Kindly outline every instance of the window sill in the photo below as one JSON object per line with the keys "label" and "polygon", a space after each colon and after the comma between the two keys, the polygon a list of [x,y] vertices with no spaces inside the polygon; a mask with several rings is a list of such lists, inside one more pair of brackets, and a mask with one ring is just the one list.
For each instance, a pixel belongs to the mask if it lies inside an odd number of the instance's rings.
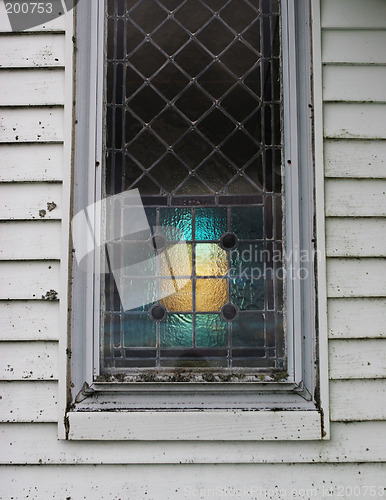
{"label": "window sill", "polygon": [[106,441],[121,440],[134,441],[138,440],[153,441],[176,440],[229,441],[282,440],[319,440],[327,437],[322,435],[322,424],[320,412],[315,410],[305,411],[272,411],[214,410],[216,411],[113,411],[91,412],[67,412],[67,440],[102,440]]}

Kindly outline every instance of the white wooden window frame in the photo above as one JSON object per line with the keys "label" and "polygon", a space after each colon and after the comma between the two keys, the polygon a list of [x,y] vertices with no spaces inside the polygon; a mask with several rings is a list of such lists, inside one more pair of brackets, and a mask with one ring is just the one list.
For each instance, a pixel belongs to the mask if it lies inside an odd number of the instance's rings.
{"label": "white wooden window frame", "polygon": [[[63,220],[63,236],[61,314],[59,402],[59,438],[78,440],[302,440],[329,439],[328,378],[324,220],[322,114],[320,43],[320,8],[318,0],[282,0],[282,34],[284,98],[284,148],[286,204],[286,230],[287,250],[317,250],[318,259],[308,263],[310,280],[287,280],[287,319],[288,379],[275,382],[247,384],[115,383],[94,383],[99,367],[98,341],[99,301],[98,274],[80,272],[74,263],[70,231],[71,216],[100,198],[102,178],[103,98],[105,33],[104,28],[105,0],[80,1],[72,16],[67,15],[67,53],[66,130],[65,153],[67,169],[64,176],[64,202],[67,206]],[[296,271],[300,263],[294,259],[287,264]],[[98,255],[95,251],[95,261],[89,265],[97,265]]]}

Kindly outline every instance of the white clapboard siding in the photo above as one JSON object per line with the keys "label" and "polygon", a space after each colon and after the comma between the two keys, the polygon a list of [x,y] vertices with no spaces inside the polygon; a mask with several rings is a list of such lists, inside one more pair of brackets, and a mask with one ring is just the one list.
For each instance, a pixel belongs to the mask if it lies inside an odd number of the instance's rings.
{"label": "white clapboard siding", "polygon": [[386,10],[386,4],[384,0],[354,0],[323,0],[321,3],[321,24],[323,28],[344,28],[348,29],[361,28],[385,28]]}
{"label": "white clapboard siding", "polygon": [[98,441],[68,442],[57,440],[57,425],[50,423],[15,423],[10,426],[6,424],[0,424],[0,449],[3,453],[0,459],[4,464],[32,464],[36,463],[53,464],[105,464],[196,463],[259,463],[356,462],[386,461],[386,448],[384,444],[386,437],[386,424],[381,422],[356,422],[345,424],[337,422],[331,425],[331,441],[302,441],[301,445],[297,442],[253,442],[243,441],[211,442],[210,446],[205,442],[189,442],[168,441],[145,443],[147,442],[123,441],[111,443]]}
{"label": "white clapboard siding", "polygon": [[386,296],[386,282],[385,278],[386,266],[386,259],[369,258],[365,259],[353,259],[331,258],[327,260],[327,289],[328,297],[382,297]]}
{"label": "white clapboard siding", "polygon": [[347,379],[386,378],[386,339],[372,340],[330,340],[329,345],[329,374],[331,379]]}
{"label": "white clapboard siding", "polygon": [[335,257],[370,257],[381,256],[386,257],[386,218],[327,218],[326,223],[326,241],[327,255]]}
{"label": "white clapboard siding", "polygon": [[23,142],[63,142],[63,109],[59,107],[51,107],[41,108],[37,108],[18,108],[14,109],[4,108],[0,110],[0,142],[8,142],[12,143]]}
{"label": "white clapboard siding", "polygon": [[386,178],[386,141],[368,140],[343,140],[324,140],[324,151],[325,177],[362,178]]}
{"label": "white clapboard siding", "polygon": [[[0,262],[0,300],[6,300],[15,299],[20,300],[27,299],[42,300],[42,296],[45,296],[50,290],[59,291],[59,263],[54,261],[36,262],[22,262]],[[54,298],[53,293],[48,296]]]}
{"label": "white clapboard siding", "polygon": [[364,180],[348,179],[327,179],[325,183],[326,215],[332,217],[366,217],[368,216],[381,217],[386,215],[386,180],[372,180],[368,179]]}
{"label": "white clapboard siding", "polygon": [[382,103],[324,103],[324,135],[328,138],[356,139],[360,138],[367,139],[386,139],[386,122],[385,118],[386,112],[386,104]]}
{"label": "white clapboard siding", "polygon": [[63,144],[26,144],[14,143],[12,144],[4,144],[0,145],[0,155],[1,159],[0,166],[0,182],[58,181],[62,180],[63,162]]}
{"label": "white clapboard siding", "polygon": [[[0,402],[0,421],[31,422],[56,422],[58,417],[56,410],[57,387],[55,382],[47,381],[14,381],[0,383],[0,394],[2,398]],[[334,380],[330,381],[331,421],[365,421],[386,419],[386,384],[384,380]]]}
{"label": "white clapboard siding", "polygon": [[[0,220],[22,220],[35,219],[39,220],[44,219],[61,219],[61,195],[62,187],[60,184],[46,183],[12,184],[4,183],[0,185]],[[47,204],[55,203],[56,207]],[[41,212],[42,209],[46,212]]]}
{"label": "white clapboard siding", "polygon": [[0,382],[0,422],[57,422],[58,418],[57,409],[57,383],[54,381],[16,381],[8,382]]}
{"label": "white clapboard siding", "polygon": [[0,45],[2,49],[0,53],[0,68],[27,68],[50,67],[63,67],[65,59],[65,35],[48,33],[46,34],[38,34],[34,35],[26,34],[18,36],[0,35]]}
{"label": "white clapboard siding", "polygon": [[1,72],[1,83],[0,106],[44,105],[49,105],[64,104],[64,72],[62,69],[56,70],[45,70],[40,69],[36,70],[13,70]]}
{"label": "white clapboard siding", "polygon": [[59,336],[59,305],[58,301],[16,301],[0,301],[0,340],[10,341],[37,340],[57,340]]}
{"label": "white clapboard siding", "polygon": [[[311,499],[338,498],[341,491],[343,498],[367,498],[346,496],[345,492],[372,492],[383,497],[385,464],[361,464],[348,465],[325,464],[317,466],[310,464],[295,464],[290,467],[285,464],[237,465],[233,464],[211,465],[158,465],[154,464],[146,466],[120,465],[112,467],[101,465],[97,466],[87,465],[82,466],[72,465],[63,467],[59,465],[22,467],[14,466],[4,467],[0,476],[0,486],[5,498],[28,498],[28,500],[57,499],[86,499],[91,498],[96,500],[111,499],[140,500],[175,500],[216,498],[275,499]],[[371,491],[368,485],[374,486]]]}
{"label": "white clapboard siding", "polygon": [[0,342],[0,380],[58,380],[58,342]]}
{"label": "white clapboard siding", "polygon": [[322,59],[324,63],[351,63],[356,64],[360,63],[367,64],[382,64],[386,63],[386,53],[384,49],[386,45],[386,30],[379,30],[375,31],[367,30],[323,30],[322,35]]}
{"label": "white clapboard siding", "polygon": [[386,298],[342,298],[334,299],[332,298],[328,300],[328,321],[329,337],[332,339],[379,338],[386,338]]}
{"label": "white clapboard siding", "polygon": [[[65,29],[65,16],[62,15],[48,22],[32,28],[26,30],[27,32],[52,31],[56,31],[63,32]],[[8,33],[12,32],[11,26],[8,19],[4,4],[5,0],[0,0],[0,33]]]}
{"label": "white clapboard siding", "polygon": [[332,421],[361,421],[382,420],[386,420],[386,384],[385,380],[335,380],[330,382],[329,388],[330,390],[330,409]]}
{"label": "white clapboard siding", "polygon": [[328,101],[370,101],[386,102],[386,66],[366,66],[328,65],[323,68],[323,100]]}
{"label": "white clapboard siding", "polygon": [[31,260],[60,259],[61,235],[61,226],[60,221],[27,221],[10,222],[0,222],[0,260]]}

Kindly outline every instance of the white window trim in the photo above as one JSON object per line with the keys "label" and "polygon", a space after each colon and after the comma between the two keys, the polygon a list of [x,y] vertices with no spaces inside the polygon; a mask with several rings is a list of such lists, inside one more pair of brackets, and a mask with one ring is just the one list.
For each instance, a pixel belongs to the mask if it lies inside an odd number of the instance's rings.
{"label": "white window trim", "polygon": [[[316,314],[317,341],[309,335],[302,340],[300,334],[292,335],[296,366],[291,367],[293,376],[289,381],[256,385],[252,392],[248,384],[225,387],[225,391],[218,395],[219,385],[203,384],[193,390],[183,384],[138,384],[129,386],[120,384],[92,384],[94,360],[93,318],[91,314],[79,314],[79,309],[94,310],[92,273],[82,282],[76,277],[72,295],[68,287],[73,273],[71,245],[69,241],[71,215],[95,200],[95,193],[100,191],[101,176],[95,174],[102,163],[102,100],[103,65],[98,63],[98,55],[103,54],[105,42],[103,0],[80,2],[73,16],[85,16],[79,34],[74,38],[74,18],[67,14],[66,39],[66,132],[65,145],[64,200],[62,268],[59,403],[59,439],[144,440],[304,440],[329,439],[328,370],[325,258],[319,259],[316,269],[317,297],[316,305],[311,293],[297,288],[292,295],[294,303],[290,311],[299,309],[293,320],[294,330],[302,329],[301,320],[308,314],[300,314],[300,304],[311,317]],[[312,84],[307,78],[299,82],[289,68],[283,68],[285,78],[290,79],[290,99],[285,99],[285,116],[291,117],[292,123],[285,131],[285,148],[286,180],[292,192],[315,189],[310,210],[302,210],[303,223],[314,234],[303,234],[303,238],[316,238],[319,255],[325,256],[321,68],[320,16],[319,0],[311,2],[312,44]],[[298,123],[292,121],[297,114],[288,107],[295,107],[299,92],[304,96],[313,94],[313,135],[304,112]],[[302,174],[299,187],[297,165],[311,161],[313,154],[314,176]],[[283,23],[293,23],[294,1],[281,0],[288,8],[283,16]],[[74,90],[72,69],[75,58],[78,84],[76,106],[72,107]],[[287,213],[299,218],[299,207],[287,197]],[[292,224],[292,234],[287,234],[287,240],[301,242],[297,224]],[[74,399],[83,386],[91,396],[74,405]],[[282,44],[294,47],[293,30],[285,31],[289,35]],[[309,136],[309,148],[299,147],[298,137]],[[75,127],[75,139],[82,148],[76,146],[74,160],[76,171],[71,168]],[[70,203],[73,184],[78,185],[74,206]],[[316,404],[306,396],[316,389]],[[300,64],[308,65],[308,57],[301,53]],[[307,16],[307,9],[299,9],[299,16]],[[300,23],[309,23],[308,19],[299,19]],[[93,388],[88,391],[84,381]]]}

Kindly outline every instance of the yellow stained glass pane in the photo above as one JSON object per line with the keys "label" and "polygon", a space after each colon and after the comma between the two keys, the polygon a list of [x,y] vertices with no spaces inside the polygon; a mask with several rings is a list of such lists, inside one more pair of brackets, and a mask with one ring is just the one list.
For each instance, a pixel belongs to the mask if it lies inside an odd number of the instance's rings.
{"label": "yellow stained glass pane", "polygon": [[199,312],[207,312],[220,311],[221,307],[228,302],[228,294],[227,279],[196,279],[196,310]]}
{"label": "yellow stained glass pane", "polygon": [[161,276],[169,277],[178,276],[183,276],[192,277],[192,245],[183,242],[167,248],[167,249],[158,256],[160,264],[159,267]]}
{"label": "yellow stained glass pane", "polygon": [[165,306],[168,311],[177,312],[192,311],[193,304],[192,301],[192,280],[174,279],[160,279],[160,293],[164,297],[160,302]]}
{"label": "yellow stained glass pane", "polygon": [[196,276],[223,276],[228,272],[227,252],[221,248],[217,243],[198,243],[196,246]]}

